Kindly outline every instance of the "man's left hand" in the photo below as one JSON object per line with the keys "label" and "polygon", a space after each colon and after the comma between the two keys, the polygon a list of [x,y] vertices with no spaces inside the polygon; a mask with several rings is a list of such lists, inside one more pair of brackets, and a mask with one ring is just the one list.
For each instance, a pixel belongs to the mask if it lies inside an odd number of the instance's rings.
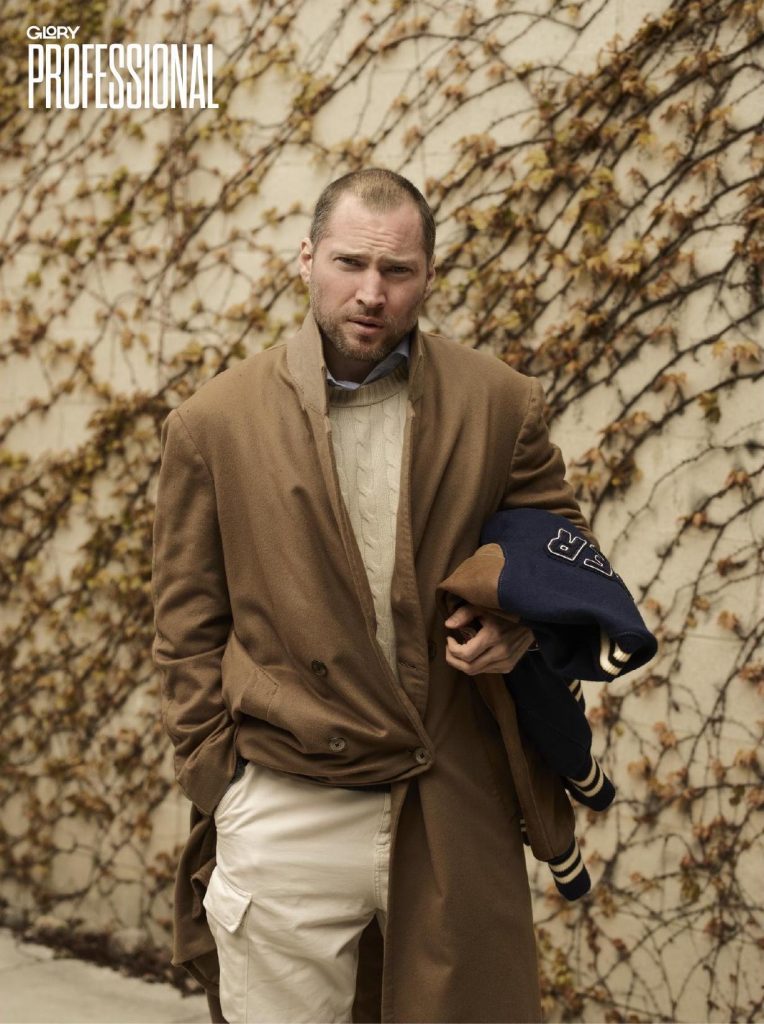
{"label": "man's left hand", "polygon": [[447,664],[470,676],[485,673],[505,673],[512,669],[533,638],[530,630],[518,622],[509,621],[468,604],[463,604],[444,622],[447,629],[462,629],[478,618],[481,626],[472,638],[460,643],[452,636],[448,636],[445,656]]}

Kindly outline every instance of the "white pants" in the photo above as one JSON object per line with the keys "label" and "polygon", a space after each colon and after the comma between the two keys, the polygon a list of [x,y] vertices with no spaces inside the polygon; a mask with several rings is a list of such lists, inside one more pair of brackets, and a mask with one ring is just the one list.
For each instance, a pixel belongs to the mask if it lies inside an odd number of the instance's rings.
{"label": "white pants", "polygon": [[325,787],[249,762],[242,777],[228,788],[215,811],[217,834],[216,865],[204,901],[208,922],[217,946],[221,968],[220,998],[223,1015],[230,1024],[245,1022],[349,1022],[354,998],[359,938],[375,913],[384,935],[386,919],[390,842],[390,793]]}

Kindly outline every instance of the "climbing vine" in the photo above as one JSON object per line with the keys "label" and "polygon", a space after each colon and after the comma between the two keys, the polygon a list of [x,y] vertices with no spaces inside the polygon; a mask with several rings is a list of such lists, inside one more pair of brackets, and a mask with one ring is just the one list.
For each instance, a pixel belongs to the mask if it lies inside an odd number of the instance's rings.
{"label": "climbing vine", "polygon": [[570,477],[604,548],[636,594],[662,647],[647,670],[587,692],[598,752],[618,785],[618,800],[606,815],[579,815],[579,835],[596,886],[590,898],[569,908],[549,889],[545,872],[534,874],[545,1013],[560,1020],[756,1020],[764,1013],[760,966],[764,929],[758,848],[762,839],[762,552],[764,451],[761,328],[764,252],[763,0],[653,0],[635,14],[613,0],[363,1],[271,0],[234,6],[185,0],[36,4],[38,24],[80,24],[80,41],[184,41],[214,43],[216,111],[48,111],[26,108],[26,8],[10,0],[1,24],[0,148],[0,476],[0,723],[0,887],[9,921],[47,932],[138,928],[146,950],[168,946],[172,877],[185,821],[158,712],[158,679],[151,662],[150,548],[160,426],[167,413],[215,372],[290,333],[307,307],[293,258],[313,200],[324,183],[348,169],[381,163],[421,183],[438,220],[438,279],[426,313],[429,325],[543,380],[554,435],[565,451]]}

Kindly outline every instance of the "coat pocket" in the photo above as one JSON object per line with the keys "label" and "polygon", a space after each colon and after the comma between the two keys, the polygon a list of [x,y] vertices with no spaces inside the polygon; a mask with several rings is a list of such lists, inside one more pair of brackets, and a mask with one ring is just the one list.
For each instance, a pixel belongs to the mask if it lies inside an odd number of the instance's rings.
{"label": "coat pocket", "polygon": [[221,664],[223,698],[234,719],[238,721],[242,714],[267,720],[269,708],[278,689],[278,683],[261,667],[252,658],[233,630],[228,640]]}
{"label": "coat pocket", "polygon": [[214,868],[203,901],[203,905],[207,914],[228,933],[233,934],[239,929],[250,903],[250,895],[233,884],[221,871],[219,867]]}

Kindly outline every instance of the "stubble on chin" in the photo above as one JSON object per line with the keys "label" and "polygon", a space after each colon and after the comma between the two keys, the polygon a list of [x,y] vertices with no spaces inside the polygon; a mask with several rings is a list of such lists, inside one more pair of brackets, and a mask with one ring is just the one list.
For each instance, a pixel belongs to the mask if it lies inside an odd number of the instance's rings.
{"label": "stubble on chin", "polygon": [[413,325],[403,329],[398,323],[385,318],[385,334],[375,345],[356,343],[349,335],[352,330],[352,326],[349,321],[342,317],[324,316],[319,304],[312,300],[311,305],[314,318],[322,336],[342,357],[372,364],[381,362],[411,330]]}
{"label": "stubble on chin", "polygon": [[[341,356],[363,362],[374,363],[380,362],[397,347],[400,339],[395,331],[384,337],[375,345],[365,345],[355,342],[345,334],[345,330],[351,331],[352,327],[343,328],[344,323],[332,322],[328,329],[319,322],[319,329],[332,346]],[[403,332],[403,337],[408,332]]]}

